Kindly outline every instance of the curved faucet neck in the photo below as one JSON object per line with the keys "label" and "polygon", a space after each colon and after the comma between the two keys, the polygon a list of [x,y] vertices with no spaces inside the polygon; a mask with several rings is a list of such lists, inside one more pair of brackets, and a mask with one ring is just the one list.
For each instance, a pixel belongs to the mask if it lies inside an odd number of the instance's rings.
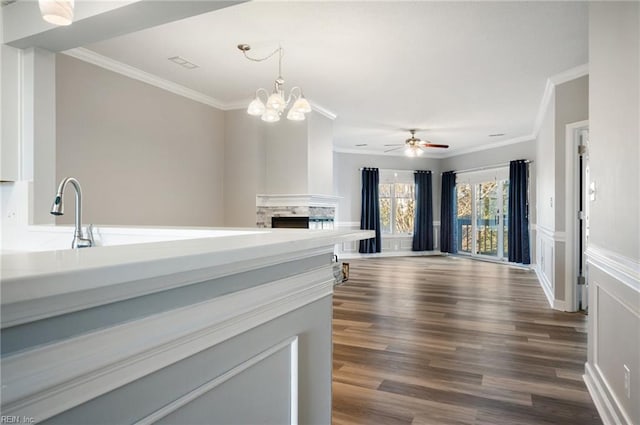
{"label": "curved faucet neck", "polygon": [[75,237],[82,239],[83,238],[82,229],[82,192],[80,184],[77,179],[72,177],[68,177],[62,180],[58,188],[57,195],[61,198],[63,197],[65,188],[68,183],[71,183],[75,190]]}

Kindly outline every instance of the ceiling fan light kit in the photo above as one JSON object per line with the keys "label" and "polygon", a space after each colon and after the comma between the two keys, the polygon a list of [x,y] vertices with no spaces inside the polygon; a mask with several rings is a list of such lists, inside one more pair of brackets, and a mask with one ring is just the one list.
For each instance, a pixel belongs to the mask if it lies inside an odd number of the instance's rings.
{"label": "ceiling fan light kit", "polygon": [[[410,129],[411,137],[405,140],[405,143],[399,147],[391,149],[385,151],[385,153],[401,149],[403,145],[405,148],[404,152],[406,156],[412,157],[421,156],[424,152],[424,148],[448,148],[448,145],[431,143],[431,142],[417,138],[415,136],[416,129]],[[385,145],[388,146],[394,146],[392,145]]]}
{"label": "ceiling fan light kit", "polygon": [[247,44],[238,44],[238,48],[249,61],[260,62],[265,61],[277,53],[279,57],[279,73],[274,83],[274,87],[273,92],[269,95],[268,91],[263,88],[256,89],[255,98],[252,100],[247,109],[248,114],[254,116],[260,116],[263,121],[271,123],[279,121],[281,116],[287,107],[291,104],[293,104],[286,115],[287,120],[298,121],[305,120],[305,114],[309,113],[312,109],[310,104],[304,96],[301,88],[296,86],[291,89],[287,98],[285,95],[284,84],[285,82],[281,75],[282,59],[284,52],[283,48],[279,47],[267,56],[262,58],[255,58],[251,57],[246,53],[252,48]]}

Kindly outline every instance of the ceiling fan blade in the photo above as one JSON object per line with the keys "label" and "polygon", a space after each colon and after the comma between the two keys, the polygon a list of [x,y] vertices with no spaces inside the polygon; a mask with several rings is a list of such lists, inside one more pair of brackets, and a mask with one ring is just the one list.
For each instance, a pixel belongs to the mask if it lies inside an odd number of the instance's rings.
{"label": "ceiling fan blade", "polygon": [[401,147],[392,148],[394,149],[385,150],[384,153],[391,152],[402,148],[404,146],[399,146]]}
{"label": "ceiling fan blade", "polygon": [[421,147],[434,148],[449,148],[449,145],[442,144],[426,143],[425,143],[420,145]]}
{"label": "ceiling fan blade", "polygon": [[382,146],[388,147],[393,146],[402,146],[405,144],[386,144]]}

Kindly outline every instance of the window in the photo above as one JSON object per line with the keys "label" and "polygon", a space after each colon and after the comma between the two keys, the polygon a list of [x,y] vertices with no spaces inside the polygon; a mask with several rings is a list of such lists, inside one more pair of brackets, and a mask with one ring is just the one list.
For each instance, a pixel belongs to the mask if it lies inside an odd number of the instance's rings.
{"label": "window", "polygon": [[401,173],[391,173],[387,177],[381,169],[381,182],[379,186],[380,220],[381,234],[413,235],[415,208],[415,185],[413,182],[413,172]]}

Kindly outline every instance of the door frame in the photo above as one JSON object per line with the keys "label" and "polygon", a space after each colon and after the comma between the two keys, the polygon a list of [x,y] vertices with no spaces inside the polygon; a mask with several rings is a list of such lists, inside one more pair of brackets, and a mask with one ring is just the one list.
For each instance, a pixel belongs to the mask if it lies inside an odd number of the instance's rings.
{"label": "door frame", "polygon": [[[496,190],[498,192],[500,202],[499,213],[499,223],[497,227],[498,234],[497,247],[497,251],[496,256],[477,253],[478,249],[477,226],[478,202],[479,198],[477,187],[480,183],[468,183],[470,187],[471,205],[471,251],[469,252],[459,250],[457,254],[468,256],[475,258],[507,263],[508,259],[504,254],[504,213],[503,196],[505,188],[504,180],[497,180]],[[456,201],[457,203],[457,194]]]}
{"label": "door frame", "polygon": [[[565,149],[565,274],[565,311],[574,312],[578,310],[577,272],[579,257],[579,244],[577,239],[580,235],[576,228],[579,224],[578,214],[579,192],[576,188],[579,182],[578,177],[580,170],[578,158],[578,147],[581,142],[580,135],[582,131],[589,128],[589,120],[566,124]],[[583,182],[584,190],[588,185],[588,181]]]}

